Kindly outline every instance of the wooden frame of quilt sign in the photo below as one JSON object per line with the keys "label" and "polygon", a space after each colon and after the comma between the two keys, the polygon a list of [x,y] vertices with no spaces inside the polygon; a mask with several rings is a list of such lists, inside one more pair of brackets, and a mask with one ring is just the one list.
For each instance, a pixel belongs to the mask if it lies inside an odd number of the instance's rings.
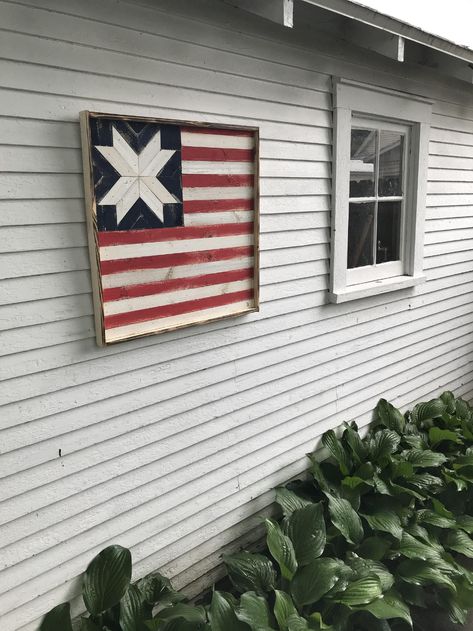
{"label": "wooden frame of quilt sign", "polygon": [[259,128],[82,111],[80,115],[89,246],[97,343],[102,346],[139,337],[259,311]]}

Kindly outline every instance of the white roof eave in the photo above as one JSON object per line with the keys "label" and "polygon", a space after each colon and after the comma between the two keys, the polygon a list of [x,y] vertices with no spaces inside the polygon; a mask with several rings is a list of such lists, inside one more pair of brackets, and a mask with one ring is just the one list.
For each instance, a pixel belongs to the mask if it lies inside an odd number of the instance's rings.
{"label": "white roof eave", "polygon": [[439,36],[431,34],[419,28],[350,0],[300,0],[302,1],[363,23],[436,50],[473,64],[473,49],[457,44]]}

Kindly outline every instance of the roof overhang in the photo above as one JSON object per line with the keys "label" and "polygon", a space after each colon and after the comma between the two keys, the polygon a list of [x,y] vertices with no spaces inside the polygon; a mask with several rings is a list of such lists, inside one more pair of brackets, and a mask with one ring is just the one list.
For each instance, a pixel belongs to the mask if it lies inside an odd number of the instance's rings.
{"label": "roof overhang", "polygon": [[438,51],[468,62],[473,63],[473,50],[457,44],[439,36],[428,33],[419,28],[377,11],[373,9],[349,0],[302,0],[302,1],[352,19],[375,28]]}
{"label": "roof overhang", "polygon": [[408,62],[429,68],[442,74],[473,83],[473,50],[450,41],[351,0],[223,0],[223,2],[290,28],[299,24],[294,21],[294,11],[297,19],[297,9],[305,6],[311,13],[311,20],[304,20],[304,26],[313,25],[314,30],[325,30],[326,34],[342,39],[360,48],[364,48],[399,62]]}

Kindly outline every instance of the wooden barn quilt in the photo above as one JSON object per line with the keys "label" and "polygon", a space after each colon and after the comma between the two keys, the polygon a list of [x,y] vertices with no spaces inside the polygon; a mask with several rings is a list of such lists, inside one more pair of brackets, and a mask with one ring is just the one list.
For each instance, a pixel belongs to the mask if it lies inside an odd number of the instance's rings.
{"label": "wooden barn quilt", "polygon": [[93,277],[97,340],[99,344],[105,344],[258,310],[258,129],[197,124],[156,119],[81,112],[81,122],[90,251]]}

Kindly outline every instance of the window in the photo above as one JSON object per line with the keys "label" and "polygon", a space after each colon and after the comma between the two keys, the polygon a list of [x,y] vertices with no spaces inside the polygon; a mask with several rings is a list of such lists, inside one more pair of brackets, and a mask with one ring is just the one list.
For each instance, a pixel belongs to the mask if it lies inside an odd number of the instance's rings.
{"label": "window", "polygon": [[337,79],[334,84],[334,145],[331,286],[330,298],[334,302],[341,302],[416,285],[424,280],[422,272],[422,252],[425,205],[426,170],[431,103],[417,97]]}

